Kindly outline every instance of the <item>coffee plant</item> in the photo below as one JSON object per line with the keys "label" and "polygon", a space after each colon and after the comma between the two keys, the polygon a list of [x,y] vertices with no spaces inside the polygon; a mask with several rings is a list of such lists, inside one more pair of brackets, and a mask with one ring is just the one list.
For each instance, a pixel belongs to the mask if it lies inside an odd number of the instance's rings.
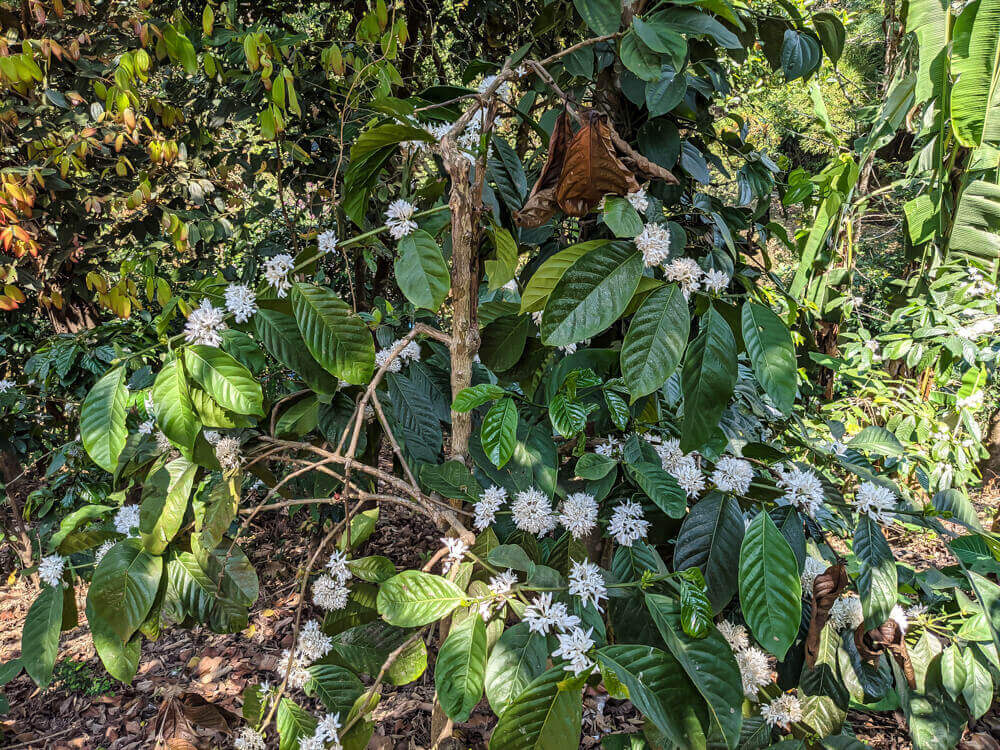
{"label": "coffee plant", "polygon": [[[144,20],[141,46],[120,55],[113,83],[71,98],[42,86],[29,43],[0,59],[3,82],[26,100],[44,96],[68,117],[138,133],[143,83],[155,73],[206,78],[221,96],[243,98],[259,149],[238,165],[190,159],[171,137],[147,143],[148,177],[116,158],[120,194],[113,206],[181,252],[243,231],[212,213],[245,211],[238,185],[213,205],[213,175],[255,175],[272,160],[277,212],[255,217],[242,264],[172,279],[149,262],[122,268],[114,282],[92,269],[83,278],[103,305],[124,318],[143,303],[153,307],[141,345],[117,342],[100,358],[77,351],[94,373],[79,407],[79,443],[101,472],[101,497],[64,510],[36,565],[41,587],[22,630],[22,656],[2,672],[7,681],[22,669],[42,689],[53,682],[60,632],[78,625],[73,582],[89,579],[85,621],[108,674],[126,684],[138,674],[145,642],[176,626],[239,633],[262,591],[245,543],[252,518],[311,505],[326,523],[305,564],[289,651],[243,695],[243,720],[234,746],[254,750],[276,735],[282,748],[364,748],[382,686],[410,684],[433,665],[435,746],[485,700],[496,718],[490,748],[575,748],[580,742],[583,691],[589,685],[631,702],[643,719],[641,735],[606,736],[604,747],[857,748],[847,710],[902,710],[915,748],[954,748],[967,722],[989,710],[1000,671],[1000,537],[983,526],[964,489],[976,474],[961,447],[921,450],[939,415],[914,386],[907,414],[816,407],[835,368],[845,388],[890,388],[863,375],[873,365],[867,332],[838,359],[815,340],[840,284],[838,222],[847,222],[867,142],[812,176],[786,174],[780,156],[755,149],[742,118],[720,107],[749,51],[789,82],[807,83],[841,58],[846,34],[839,15],[782,2],[580,0],[529,4],[538,15],[498,63],[475,58],[450,82],[408,92],[394,64],[415,41],[399,6],[380,1],[354,19],[351,41],[339,44],[243,24],[232,2],[191,25],[182,14]],[[360,554],[386,505],[428,517],[441,531],[440,549],[420,569],[399,569],[386,557]],[[991,84],[954,90],[950,106],[996,108],[998,2],[978,0],[946,22],[993,64]],[[958,564],[919,571],[895,558],[887,537],[924,530],[942,535]],[[153,209],[158,164],[176,162],[184,177],[162,191],[185,191],[188,209],[163,208],[153,225],[131,211]],[[34,355],[35,377],[83,381],[68,339]],[[774,191],[816,213],[814,223],[792,239],[768,216]],[[956,151],[993,129],[948,117],[940,108],[922,115]],[[978,179],[963,186],[956,222],[978,205],[994,248],[997,228]],[[981,391],[988,374],[978,350],[964,359],[962,389],[947,405]],[[796,250],[801,262],[789,279],[761,261],[770,240]],[[31,258],[42,246],[9,212],[0,240]],[[284,182],[304,168],[323,170],[323,189],[303,198]],[[922,199],[906,211],[914,247],[946,240],[912,219],[930,206]],[[59,153],[27,176],[68,178],[75,155]],[[390,285],[368,294],[357,275],[390,260]],[[14,172],[4,171],[5,206],[28,202]],[[921,44],[917,83],[924,86],[926,27],[913,16],[907,22]],[[911,364],[926,371],[925,352],[963,354],[935,338]],[[333,129],[342,150],[331,160],[317,142]],[[889,136],[902,124],[899,107],[878,122]],[[995,143],[975,151],[996,177]],[[302,92],[320,84],[337,92],[329,102]],[[314,139],[323,106],[338,120]],[[63,452],[65,465],[83,472],[78,451]],[[996,252],[979,270],[996,281]],[[58,308],[53,276],[40,291]],[[5,380],[0,404],[21,398]],[[305,710],[303,696],[319,700],[323,715]],[[36,499],[54,508],[58,485]]]}

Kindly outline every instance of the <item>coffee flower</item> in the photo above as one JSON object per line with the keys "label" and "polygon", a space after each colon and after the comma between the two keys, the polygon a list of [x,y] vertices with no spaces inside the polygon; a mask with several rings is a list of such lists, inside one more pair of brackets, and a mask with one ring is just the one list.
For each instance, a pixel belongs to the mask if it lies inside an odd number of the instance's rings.
{"label": "coffee flower", "polygon": [[617,542],[623,546],[630,547],[637,541],[644,539],[648,532],[649,522],[645,520],[642,506],[634,501],[627,500],[615,508],[611,516],[608,527],[608,532],[614,536]]}
{"label": "coffee flower", "polygon": [[276,291],[279,298],[285,298],[289,289],[291,289],[291,283],[288,278],[289,273],[294,269],[294,258],[288,254],[279,254],[265,261],[263,275],[268,284],[272,286]]}
{"label": "coffee flower", "polygon": [[528,625],[529,631],[542,634],[547,634],[553,629],[566,631],[581,623],[577,616],[569,614],[566,604],[559,602],[553,602],[553,595],[550,591],[541,594],[530,604],[526,607],[522,619]]}
{"label": "coffee flower", "polygon": [[221,332],[228,328],[224,320],[224,309],[214,307],[208,299],[203,299],[201,305],[190,313],[185,325],[184,335],[187,342],[193,344],[200,344],[214,347],[218,347],[222,341]]}
{"label": "coffee flower", "polygon": [[607,599],[607,590],[603,576],[598,566],[588,561],[573,561],[570,569],[568,590],[571,595],[578,596],[585,607],[590,601],[599,612],[603,611],[600,605],[600,599]]}
{"label": "coffee flower", "polygon": [[473,524],[477,530],[482,530],[494,522],[496,513],[506,500],[507,496],[507,491],[503,488],[495,485],[488,488],[480,495],[480,500],[474,504],[475,515]]}
{"label": "coffee flower", "polygon": [[255,293],[249,286],[241,284],[229,284],[224,293],[224,297],[227,311],[232,314],[236,323],[246,323],[258,310]]}
{"label": "coffee flower", "polygon": [[575,539],[580,539],[588,535],[596,525],[598,510],[598,505],[593,496],[582,492],[568,494],[562,505],[558,521],[570,532]]}
{"label": "coffee flower", "polygon": [[390,204],[385,214],[387,228],[393,239],[398,240],[412,233],[419,226],[412,218],[415,212],[415,207],[405,200],[397,199]]}
{"label": "coffee flower", "polygon": [[593,628],[585,632],[580,627],[575,627],[567,633],[555,634],[560,646],[551,655],[553,660],[561,657],[569,662],[564,669],[578,675],[592,668],[595,663],[586,655],[594,646],[594,642],[591,637]]}
{"label": "coffee flower", "polygon": [[649,223],[644,225],[642,232],[633,239],[637,248],[642,254],[645,266],[650,267],[661,266],[670,254],[670,231],[656,223]]}
{"label": "coffee flower", "polygon": [[895,506],[897,498],[893,492],[887,488],[870,482],[864,482],[857,490],[854,503],[857,511],[868,515],[875,520],[881,523],[891,523],[893,518],[891,512]]}
{"label": "coffee flower", "polygon": [[58,554],[54,554],[49,556],[42,558],[39,564],[37,573],[40,580],[47,585],[54,587],[60,587],[62,584],[62,577],[66,562],[64,558]]}
{"label": "coffee flower", "polygon": [[512,517],[516,527],[523,531],[540,536],[545,534],[555,529],[557,522],[557,518],[546,495],[535,487],[516,494],[511,506]]}
{"label": "coffee flower", "polygon": [[731,456],[723,456],[718,461],[711,477],[717,488],[723,492],[732,492],[739,495],[745,495],[749,490],[753,475],[752,465],[748,461]]}

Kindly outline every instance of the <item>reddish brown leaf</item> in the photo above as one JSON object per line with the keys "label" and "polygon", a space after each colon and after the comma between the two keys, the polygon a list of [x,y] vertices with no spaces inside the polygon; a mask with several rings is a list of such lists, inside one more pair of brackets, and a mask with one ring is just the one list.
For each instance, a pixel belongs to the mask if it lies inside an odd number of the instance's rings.
{"label": "reddish brown leaf", "polygon": [[514,216],[515,223],[519,226],[530,228],[541,226],[549,220],[557,209],[556,188],[562,171],[568,145],[572,137],[572,132],[567,114],[564,110],[557,118],[549,142],[549,153],[546,162],[523,207]]}
{"label": "reddish brown leaf", "polygon": [[606,194],[623,195],[639,189],[639,185],[631,171],[623,164],[616,154],[607,119],[598,113],[588,112],[585,123],[569,144],[557,187],[556,196],[559,207],[569,216],[584,216],[596,206]]}
{"label": "reddish brown leaf", "polygon": [[894,620],[890,619],[877,628],[864,632],[862,624],[855,632],[855,643],[862,658],[872,663],[877,662],[879,655],[885,651],[889,651],[902,670],[911,689],[916,688],[915,675],[906,645],[903,632]]}
{"label": "reddish brown leaf", "polygon": [[813,669],[818,653],[819,641],[822,630],[829,618],[829,611],[848,583],[848,577],[843,562],[838,562],[816,577],[811,594],[812,608],[812,614],[805,649],[807,666]]}

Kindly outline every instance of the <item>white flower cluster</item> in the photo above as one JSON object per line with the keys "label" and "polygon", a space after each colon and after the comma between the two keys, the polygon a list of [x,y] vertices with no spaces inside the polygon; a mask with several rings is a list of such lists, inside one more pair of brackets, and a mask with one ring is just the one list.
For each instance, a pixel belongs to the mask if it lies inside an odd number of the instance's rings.
{"label": "white flower cluster", "polygon": [[202,300],[201,305],[190,313],[185,325],[184,335],[187,342],[193,344],[201,344],[218,348],[222,341],[221,332],[228,328],[224,320],[224,310],[213,306],[208,298]]}
{"label": "white flower cluster", "polygon": [[960,337],[971,341],[991,333],[995,330],[997,323],[996,318],[990,317],[984,317],[956,329],[955,333]]}
{"label": "white flower cluster", "polygon": [[631,192],[626,195],[626,199],[638,213],[643,214],[649,208],[649,200],[645,189],[640,187],[638,190]]}
{"label": "white flower cluster", "polygon": [[352,573],[347,563],[347,555],[341,551],[334,551],[326,565],[327,572],[317,578],[313,584],[313,603],[327,611],[335,611],[343,609],[347,606],[349,593],[346,582],[352,577]]}
{"label": "white flower cluster", "polygon": [[796,695],[789,693],[785,693],[772,701],[761,706],[761,715],[771,727],[780,726],[787,729],[791,723],[801,721],[803,716],[801,703]]}
{"label": "white flower cluster", "polygon": [[620,545],[630,547],[637,541],[645,539],[648,533],[649,522],[645,520],[642,506],[638,503],[630,500],[626,500],[617,506],[612,513],[609,523],[608,530]]}
{"label": "white flower cluster", "polygon": [[419,361],[421,354],[419,344],[412,340],[407,343],[393,360],[389,361],[390,354],[402,340],[398,338],[387,347],[376,352],[375,360],[376,368],[380,368],[388,362],[387,372],[400,372],[404,364],[410,361]]}
{"label": "white flower cluster", "polygon": [[956,400],[956,407],[959,409],[969,409],[974,411],[980,408],[984,402],[984,392],[980,390],[974,392],[967,396]]}
{"label": "white flower cluster", "polygon": [[756,702],[759,688],[769,685],[772,681],[772,669],[767,654],[760,649],[751,646],[748,634],[744,626],[723,621],[718,624],[719,631],[727,641],[732,649],[740,671],[743,690],[746,697]]}
{"label": "white flower cluster", "polygon": [[232,314],[236,323],[246,323],[258,310],[255,293],[248,285],[238,284],[229,284],[224,293],[224,298],[227,311]]}
{"label": "white flower cluster", "polygon": [[398,199],[390,203],[385,213],[387,229],[393,239],[399,240],[415,231],[419,227],[413,219],[415,209],[414,205],[402,199]]}
{"label": "white flower cluster", "polygon": [[94,566],[98,565],[103,558],[117,542],[117,540],[112,539],[104,542],[98,548],[95,553]]}
{"label": "white flower cluster", "polygon": [[807,556],[805,560],[803,571],[800,578],[801,582],[803,596],[807,598],[811,597],[815,580],[818,576],[822,574],[827,570],[828,566],[826,561],[811,556]]}
{"label": "white flower cluster", "polygon": [[[504,79],[497,87],[494,93],[499,98],[503,100],[508,100],[511,92],[511,86],[510,81]],[[497,79],[497,75],[486,75],[480,83],[477,89],[479,94],[485,94],[490,87],[494,84]]]}
{"label": "white flower cluster", "polygon": [[506,500],[507,496],[507,492],[505,488],[494,485],[485,490],[480,496],[480,500],[474,504],[475,515],[474,520],[474,525],[476,529],[481,531],[494,522],[496,513]]}
{"label": "white flower cluster", "polygon": [[479,613],[483,620],[488,620],[492,613],[502,608],[512,597],[513,586],[519,581],[512,570],[508,569],[490,578],[488,586],[490,597],[482,602],[479,606]]}
{"label": "white flower cluster", "polygon": [[15,386],[15,382],[11,380],[7,379],[0,379],[0,393],[4,393],[14,388]]}
{"label": "white flower cluster", "polygon": [[292,287],[288,277],[289,273],[294,269],[294,259],[291,255],[283,253],[274,256],[265,261],[263,274],[265,279],[276,291],[279,298],[286,298],[288,290]]}
{"label": "white flower cluster", "polygon": [[339,718],[340,714],[327,713],[317,724],[312,736],[307,737],[303,736],[299,738],[299,750],[343,750],[339,734],[342,726]]}
{"label": "white flower cluster", "polygon": [[672,261],[664,267],[664,277],[669,281],[677,282],[686,299],[694,292],[699,290],[703,275],[703,271],[694,259],[683,257]]}
{"label": "white flower cluster", "polygon": [[336,250],[338,243],[338,239],[336,234],[332,229],[320,233],[317,238],[318,246],[319,251],[324,254],[331,254]]}
{"label": "white flower cluster", "polygon": [[555,634],[560,646],[550,654],[553,660],[562,657],[569,662],[564,669],[578,675],[592,668],[595,663],[586,655],[595,645],[591,637],[593,628],[585,632],[580,627],[573,627],[569,632]]}
{"label": "white flower cluster", "polygon": [[522,619],[529,627],[529,632],[533,632],[547,635],[553,628],[565,632],[578,625],[581,621],[577,616],[569,614],[566,604],[552,601],[553,595],[550,591],[541,594],[530,604],[526,607]]}
{"label": "white flower cluster", "polygon": [[909,626],[909,621],[907,613],[899,604],[896,604],[890,612],[889,619],[895,621],[901,632],[905,634]]}
{"label": "white flower cluster", "polygon": [[235,471],[242,465],[243,459],[239,438],[228,437],[221,437],[215,444],[215,455],[225,473]]}
{"label": "white flower cluster", "polygon": [[114,524],[116,532],[130,537],[136,535],[133,530],[137,531],[140,523],[140,505],[123,505],[117,512],[114,518]]}
{"label": "white flower cluster", "polygon": [[235,750],[266,750],[266,746],[264,738],[259,732],[249,727],[242,727],[234,742],[234,746]]}
{"label": "white flower cluster", "polygon": [[157,429],[155,436],[158,450],[163,451],[169,451],[173,447],[168,437],[161,431]]}
{"label": "white flower cluster", "polygon": [[517,528],[535,535],[541,536],[555,529],[557,524],[557,518],[546,495],[536,488],[533,487],[517,493],[511,505],[512,518]]}
{"label": "white flower cluster", "polygon": [[973,267],[968,270],[969,286],[968,294],[972,297],[983,297],[997,292],[997,285],[985,278],[983,274],[978,268]]}
{"label": "white flower cluster", "polygon": [[738,495],[745,495],[749,490],[753,475],[753,468],[749,461],[731,456],[722,456],[717,462],[711,477],[712,481],[721,492],[733,492]]}
{"label": "white flower cluster", "polygon": [[66,562],[65,558],[57,554],[53,554],[42,558],[39,563],[37,572],[40,580],[47,585],[54,587],[61,587],[63,581],[61,581]]}
{"label": "white flower cluster", "polygon": [[699,466],[697,453],[684,454],[679,447],[679,439],[670,438],[654,445],[654,447],[661,459],[662,468],[674,477],[689,499],[698,497],[705,488],[705,479]]}
{"label": "white flower cluster", "polygon": [[308,665],[326,655],[332,647],[332,639],[321,631],[318,621],[310,620],[301,628],[294,652],[287,649],[283,651],[277,666],[278,673],[282,675],[288,673],[287,685],[293,689],[300,689],[308,682],[311,676],[307,669]]}
{"label": "white flower cluster", "polygon": [[892,512],[896,504],[897,499],[894,493],[886,487],[869,482],[863,482],[856,493],[854,503],[858,512],[866,514],[880,523],[891,523],[893,519]]}
{"label": "white flower cluster", "polygon": [[598,511],[598,504],[592,495],[582,492],[568,494],[562,505],[558,520],[570,533],[576,539],[581,539],[589,534],[596,526]]}
{"label": "white flower cluster", "polygon": [[139,434],[146,435],[152,435],[156,427],[155,419],[149,419],[139,424],[138,429]]}
{"label": "white flower cluster", "polygon": [[645,266],[650,267],[661,266],[670,256],[670,234],[669,230],[655,223],[646,223],[641,232],[633,240],[637,248],[642,254]]}
{"label": "white flower cluster", "polygon": [[205,439],[210,445],[215,446],[219,443],[223,436],[216,430],[207,429],[203,431],[203,435]]}
{"label": "white flower cluster", "polygon": [[829,621],[835,630],[839,631],[844,629],[855,630],[864,620],[861,600],[855,595],[849,593],[840,596],[831,607],[829,613]]}
{"label": "white flower cluster", "polygon": [[599,444],[594,448],[594,452],[599,455],[609,458],[621,458],[622,442],[613,436],[607,436],[603,443]]}
{"label": "white flower cluster", "polygon": [[573,561],[571,565],[568,590],[570,594],[579,597],[584,607],[591,601],[599,613],[603,611],[600,605],[600,599],[607,599],[607,590],[603,575],[597,565],[588,561]]}
{"label": "white flower cluster", "polygon": [[824,499],[823,487],[819,478],[813,471],[799,468],[792,464],[787,464],[783,467],[776,467],[777,478],[776,484],[786,491],[780,501],[795,507],[814,518],[817,510],[822,506]]}
{"label": "white flower cluster", "polygon": [[447,554],[442,563],[442,572],[445,576],[449,573],[453,566],[461,562],[469,549],[469,545],[457,537],[442,537],[440,540],[447,550]]}
{"label": "white flower cluster", "polygon": [[702,283],[706,291],[716,294],[720,294],[728,288],[731,278],[728,274],[723,271],[715,269],[711,269],[705,273]]}

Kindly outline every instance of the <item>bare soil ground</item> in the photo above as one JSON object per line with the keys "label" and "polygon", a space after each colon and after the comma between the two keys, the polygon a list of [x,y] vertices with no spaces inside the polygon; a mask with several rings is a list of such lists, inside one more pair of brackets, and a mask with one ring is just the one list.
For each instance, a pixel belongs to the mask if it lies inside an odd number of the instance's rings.
{"label": "bare soil ground", "polygon": [[[175,749],[231,747],[227,732],[239,724],[242,690],[264,679],[280,680],[275,670],[281,651],[289,647],[302,569],[319,534],[305,527],[305,513],[290,519],[284,515],[258,526],[244,547],[261,573],[261,597],[251,612],[249,629],[237,634],[220,635],[203,628],[192,630],[170,627],[154,642],[145,641],[138,675],[129,687],[110,680],[93,648],[83,613],[87,586],[79,585],[76,592],[81,618],[79,626],[62,634],[58,661],[74,664],[49,688],[40,692],[23,673],[3,689],[11,705],[10,713],[0,718],[0,747],[39,750],[133,750],[156,747],[157,730],[164,726],[168,733],[188,720],[178,733],[192,744],[170,746]],[[407,750],[429,746],[432,703],[434,694],[433,671],[431,667],[417,682],[401,687],[383,686],[381,702],[375,712],[376,729],[369,747],[375,750]],[[377,554],[388,556],[400,567],[420,567],[439,547],[440,533],[427,520],[390,506],[381,508],[377,529],[358,555]],[[642,724],[631,704],[594,693],[585,696],[583,748],[598,747],[601,736],[611,732],[636,731]],[[0,587],[0,663],[20,655],[20,631],[38,588],[23,577]],[[455,727],[454,735],[462,748],[484,748],[495,721],[484,701],[468,721]],[[321,705],[298,692],[293,698],[316,714],[321,714]],[[429,643],[431,666],[438,645],[434,636]],[[304,614],[322,619],[322,613],[307,605]],[[275,732],[267,747],[279,747]]]}

